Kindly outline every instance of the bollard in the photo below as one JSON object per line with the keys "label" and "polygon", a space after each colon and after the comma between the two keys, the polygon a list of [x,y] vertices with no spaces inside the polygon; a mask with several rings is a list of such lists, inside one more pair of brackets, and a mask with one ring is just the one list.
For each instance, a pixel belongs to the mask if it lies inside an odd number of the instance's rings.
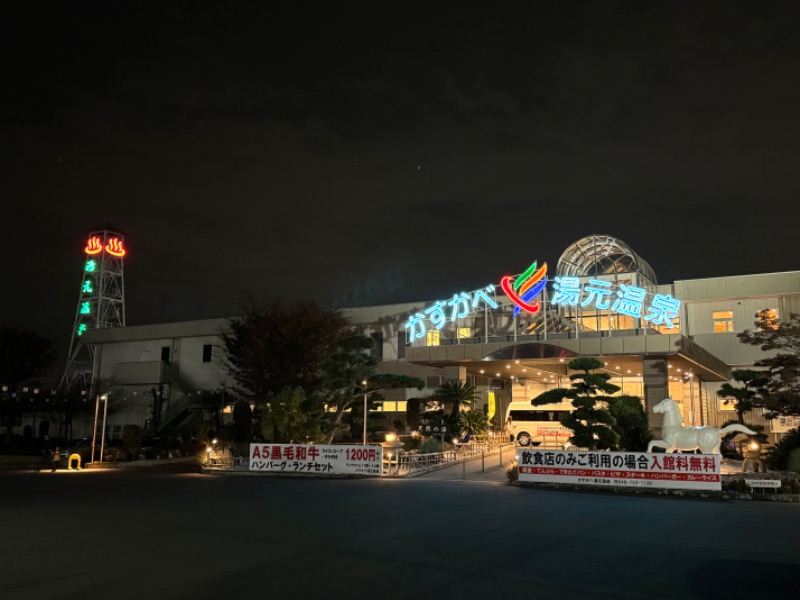
{"label": "bollard", "polygon": [[462,457],[462,478],[465,479],[466,479],[466,458],[464,457]]}
{"label": "bollard", "polygon": [[482,465],[481,472],[485,472],[485,448],[482,448],[481,459],[482,457]]}

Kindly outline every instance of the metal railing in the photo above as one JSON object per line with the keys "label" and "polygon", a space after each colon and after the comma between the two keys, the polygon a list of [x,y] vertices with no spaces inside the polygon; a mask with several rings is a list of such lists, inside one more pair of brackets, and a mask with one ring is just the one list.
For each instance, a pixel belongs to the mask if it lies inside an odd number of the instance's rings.
{"label": "metal railing", "polygon": [[484,443],[473,443],[457,444],[455,449],[437,453],[416,454],[410,453],[403,453],[390,458],[384,457],[382,475],[403,476],[419,472],[424,472],[447,466],[451,466],[474,458],[483,457],[499,453],[501,466],[503,462],[503,451],[513,450],[513,444],[500,437],[498,437]]}

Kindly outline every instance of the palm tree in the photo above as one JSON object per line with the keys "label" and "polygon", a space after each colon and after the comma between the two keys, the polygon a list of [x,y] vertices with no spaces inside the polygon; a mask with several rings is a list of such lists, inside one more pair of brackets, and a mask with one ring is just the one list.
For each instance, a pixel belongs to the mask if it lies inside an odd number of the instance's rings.
{"label": "palm tree", "polygon": [[461,433],[471,437],[485,434],[488,430],[488,419],[486,414],[481,410],[468,410],[460,413],[458,423]]}
{"label": "palm tree", "polygon": [[462,406],[472,408],[478,396],[475,386],[467,382],[456,381],[443,383],[434,393],[433,398],[444,407],[445,414],[447,414],[449,406],[449,415],[447,419],[449,425],[454,428],[458,421],[459,413]]}

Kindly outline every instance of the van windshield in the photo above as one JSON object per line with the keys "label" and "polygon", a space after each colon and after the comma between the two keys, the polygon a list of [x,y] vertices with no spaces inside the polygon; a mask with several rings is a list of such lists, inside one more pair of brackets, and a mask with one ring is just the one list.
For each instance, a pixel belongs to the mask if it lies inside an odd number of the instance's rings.
{"label": "van windshield", "polygon": [[542,410],[511,410],[510,415],[511,419],[516,422],[529,421],[552,422],[558,422],[570,412],[568,411]]}

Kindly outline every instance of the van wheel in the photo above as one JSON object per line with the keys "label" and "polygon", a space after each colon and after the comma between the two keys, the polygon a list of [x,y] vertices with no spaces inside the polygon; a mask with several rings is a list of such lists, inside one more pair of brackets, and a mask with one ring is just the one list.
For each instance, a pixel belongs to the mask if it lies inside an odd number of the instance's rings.
{"label": "van wheel", "polygon": [[524,432],[521,432],[517,437],[517,441],[520,446],[529,446],[531,443],[531,437],[528,433]]}

